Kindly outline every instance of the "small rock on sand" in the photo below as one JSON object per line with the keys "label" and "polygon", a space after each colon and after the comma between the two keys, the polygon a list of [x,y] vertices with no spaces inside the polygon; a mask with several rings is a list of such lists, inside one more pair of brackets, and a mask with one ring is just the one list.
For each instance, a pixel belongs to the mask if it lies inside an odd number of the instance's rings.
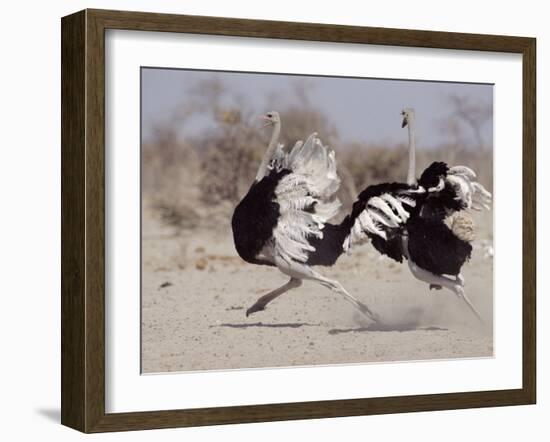
{"label": "small rock on sand", "polygon": [[207,267],[208,263],[207,259],[203,257],[200,258],[195,261],[195,265],[196,269],[200,270],[204,270]]}

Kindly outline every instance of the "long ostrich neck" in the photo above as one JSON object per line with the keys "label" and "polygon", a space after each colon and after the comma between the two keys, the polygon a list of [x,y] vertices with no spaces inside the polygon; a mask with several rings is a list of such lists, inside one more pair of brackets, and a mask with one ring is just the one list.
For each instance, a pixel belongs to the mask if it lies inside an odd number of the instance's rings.
{"label": "long ostrich neck", "polygon": [[414,185],[416,182],[416,166],[415,161],[416,157],[415,150],[415,126],[414,116],[408,119],[407,123],[409,140],[409,166],[407,178],[407,183],[410,185]]}
{"label": "long ostrich neck", "polygon": [[279,122],[274,123],[274,127],[273,131],[269,145],[260,165],[255,181],[260,181],[266,174],[268,166],[270,161],[273,157],[276,151],[278,143],[280,133],[281,129],[281,123]]}

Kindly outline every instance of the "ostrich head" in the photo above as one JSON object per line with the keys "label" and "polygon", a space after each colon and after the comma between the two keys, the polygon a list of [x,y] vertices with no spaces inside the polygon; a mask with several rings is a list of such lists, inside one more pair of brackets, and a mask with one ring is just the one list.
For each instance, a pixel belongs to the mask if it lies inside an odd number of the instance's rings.
{"label": "ostrich head", "polygon": [[260,117],[265,121],[264,126],[264,127],[273,125],[281,123],[280,122],[280,118],[278,112],[274,111],[271,111]]}
{"label": "ostrich head", "polygon": [[403,116],[402,127],[403,128],[410,124],[412,124],[413,121],[414,123],[414,115],[415,117],[414,109],[410,108],[406,108],[402,110],[401,115]]}

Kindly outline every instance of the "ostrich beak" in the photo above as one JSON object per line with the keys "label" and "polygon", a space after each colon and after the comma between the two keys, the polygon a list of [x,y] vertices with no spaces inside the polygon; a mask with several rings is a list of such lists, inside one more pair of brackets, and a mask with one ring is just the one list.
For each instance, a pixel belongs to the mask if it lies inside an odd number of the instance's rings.
{"label": "ostrich beak", "polygon": [[264,125],[263,123],[262,127],[266,127],[272,125],[273,123],[271,119],[265,115],[261,115],[259,118],[264,120]]}

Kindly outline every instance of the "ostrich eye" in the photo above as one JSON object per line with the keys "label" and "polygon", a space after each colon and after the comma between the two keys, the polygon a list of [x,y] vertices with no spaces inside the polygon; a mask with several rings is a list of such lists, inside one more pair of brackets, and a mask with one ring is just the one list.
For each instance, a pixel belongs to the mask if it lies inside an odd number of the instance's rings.
{"label": "ostrich eye", "polygon": [[272,118],[272,114],[268,114],[266,115],[270,118]]}

